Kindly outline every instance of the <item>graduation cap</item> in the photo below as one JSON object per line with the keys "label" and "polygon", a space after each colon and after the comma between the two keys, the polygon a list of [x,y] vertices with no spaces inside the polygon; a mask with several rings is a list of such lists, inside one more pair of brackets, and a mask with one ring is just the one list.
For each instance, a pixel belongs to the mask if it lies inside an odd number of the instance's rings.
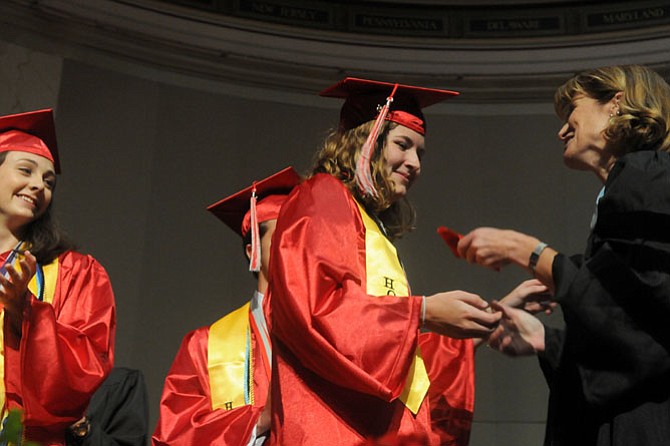
{"label": "graduation cap", "polygon": [[4,116],[0,117],[0,152],[15,151],[29,152],[47,158],[53,163],[56,173],[60,173],[60,167],[52,108],[29,112]]}
{"label": "graduation cap", "polygon": [[386,119],[403,125],[424,135],[426,127],[422,109],[459,94],[455,91],[421,87],[348,77],[320,92],[320,96],[346,99],[341,109],[339,127],[340,131],[346,131],[378,117],[380,110],[390,96],[392,99]]}
{"label": "graduation cap", "polygon": [[290,192],[302,179],[293,167],[288,167],[260,181],[254,181],[252,185],[207,207],[207,210],[211,212],[244,239],[251,231],[252,251],[250,262],[250,271],[258,271],[260,267],[260,238],[258,225],[263,222],[277,218],[280,209]]}
{"label": "graduation cap", "polygon": [[365,143],[361,149],[361,153],[356,166],[356,181],[362,193],[374,197],[378,196],[370,171],[370,161],[383,121],[395,122],[419,133],[425,135],[427,125],[421,109],[460,94],[454,91],[421,87],[348,77],[321,92],[320,96],[346,99],[341,109],[338,131],[342,132],[352,129],[368,121],[375,120],[375,123]]}

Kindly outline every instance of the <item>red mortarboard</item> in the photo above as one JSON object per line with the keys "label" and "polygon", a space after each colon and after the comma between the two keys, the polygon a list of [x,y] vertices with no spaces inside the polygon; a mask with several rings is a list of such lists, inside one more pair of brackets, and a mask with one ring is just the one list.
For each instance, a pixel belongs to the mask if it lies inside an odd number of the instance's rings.
{"label": "red mortarboard", "polygon": [[260,266],[260,245],[258,225],[265,221],[277,218],[280,209],[290,192],[301,180],[300,176],[292,167],[288,167],[242,190],[207,207],[207,209],[225,223],[234,231],[243,238],[251,231],[252,237],[252,252],[250,266],[250,271],[257,271]]}
{"label": "red mortarboard", "polygon": [[42,156],[53,162],[56,173],[60,173],[60,168],[54,122],[52,109],[40,110],[0,117],[0,152],[15,151],[28,152]]}
{"label": "red mortarboard", "polygon": [[[250,209],[250,201],[254,186],[252,185],[213,204],[207,207],[207,210],[211,212],[242,237],[246,236],[249,226],[243,224],[244,220],[248,220]],[[260,218],[260,207],[263,201],[270,196],[275,195],[287,195],[300,181],[300,175],[295,171],[293,167],[288,167],[262,180],[255,182],[259,222],[276,218],[276,212],[274,217],[266,218]],[[267,200],[270,202],[276,202],[276,200]],[[242,226],[246,226],[246,232]]]}
{"label": "red mortarboard", "polygon": [[[339,129],[345,131],[356,127],[377,117],[379,113],[379,108],[385,104],[387,99],[397,84],[392,83],[347,77],[334,85],[323,90],[320,96],[346,99],[341,109]],[[454,91],[398,84],[386,120],[396,122],[420,133],[425,134],[425,121],[421,109],[460,94]]]}

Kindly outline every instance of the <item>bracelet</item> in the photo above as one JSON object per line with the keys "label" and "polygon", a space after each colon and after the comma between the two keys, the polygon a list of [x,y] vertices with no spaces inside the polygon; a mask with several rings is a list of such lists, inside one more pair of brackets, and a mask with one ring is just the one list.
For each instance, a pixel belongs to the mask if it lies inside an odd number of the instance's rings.
{"label": "bracelet", "polygon": [[86,437],[90,431],[90,423],[88,418],[84,417],[83,419],[74,424],[75,425],[70,426],[70,430],[75,437],[80,438]]}
{"label": "bracelet", "polygon": [[421,325],[422,327],[425,323],[426,311],[426,295],[422,296],[421,316]]}
{"label": "bracelet", "polygon": [[548,245],[543,242],[539,242],[531,254],[529,259],[528,266],[531,271],[535,274],[535,270],[538,261],[541,254]]}

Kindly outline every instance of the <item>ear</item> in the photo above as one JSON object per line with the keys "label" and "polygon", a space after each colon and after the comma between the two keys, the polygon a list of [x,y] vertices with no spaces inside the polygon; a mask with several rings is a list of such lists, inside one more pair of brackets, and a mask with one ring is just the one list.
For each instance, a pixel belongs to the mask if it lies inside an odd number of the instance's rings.
{"label": "ear", "polygon": [[615,116],[621,115],[620,106],[619,104],[623,96],[623,92],[619,90],[612,98],[609,102],[612,108],[611,107],[610,117]]}
{"label": "ear", "polygon": [[250,260],[251,256],[252,248],[250,243],[249,243],[245,245],[245,252],[248,259]]}

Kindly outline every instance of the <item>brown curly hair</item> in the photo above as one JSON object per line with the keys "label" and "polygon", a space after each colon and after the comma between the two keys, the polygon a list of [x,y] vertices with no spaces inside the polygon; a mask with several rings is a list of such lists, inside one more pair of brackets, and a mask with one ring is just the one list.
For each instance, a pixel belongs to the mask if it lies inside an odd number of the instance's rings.
{"label": "brown curly hair", "polygon": [[388,237],[393,240],[414,229],[415,215],[414,209],[405,197],[398,200],[393,199],[394,186],[386,169],[386,164],[383,154],[383,149],[388,133],[400,124],[393,122],[385,122],[381,128],[371,160],[371,173],[378,197],[365,196],[361,194],[355,179],[356,163],[362,148],[375,122],[370,121],[345,132],[334,130],[329,133],[320,149],[315,156],[313,164],[307,176],[310,177],[317,173],[327,173],[339,179],[349,190],[358,202],[362,204],[368,212],[380,219],[383,223]]}
{"label": "brown curly hair", "polygon": [[629,152],[644,150],[659,150],[670,152],[670,86],[660,75],[647,67],[636,65],[624,65],[598,68],[578,74],[559,87],[554,96],[554,104],[557,115],[563,120],[567,120],[573,108],[575,96],[584,95],[596,100],[603,104],[609,101],[619,92],[623,93],[619,105],[619,114],[612,117],[604,135],[618,157]]}

